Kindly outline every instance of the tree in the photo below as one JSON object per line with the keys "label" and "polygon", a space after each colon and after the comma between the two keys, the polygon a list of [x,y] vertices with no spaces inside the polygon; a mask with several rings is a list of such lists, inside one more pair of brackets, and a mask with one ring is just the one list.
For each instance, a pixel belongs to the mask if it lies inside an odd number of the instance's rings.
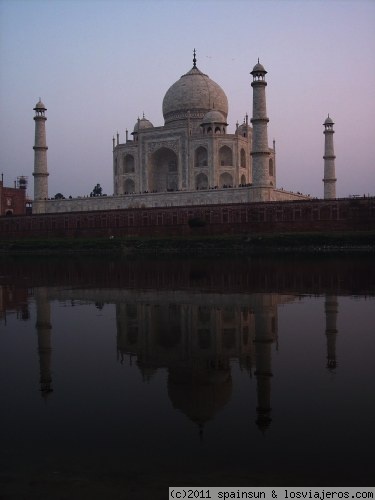
{"label": "tree", "polygon": [[54,199],[63,199],[65,198],[63,194],[59,192],[60,193],[55,194]]}
{"label": "tree", "polygon": [[93,190],[90,194],[90,196],[101,196],[102,194],[102,188],[99,183],[93,188]]}

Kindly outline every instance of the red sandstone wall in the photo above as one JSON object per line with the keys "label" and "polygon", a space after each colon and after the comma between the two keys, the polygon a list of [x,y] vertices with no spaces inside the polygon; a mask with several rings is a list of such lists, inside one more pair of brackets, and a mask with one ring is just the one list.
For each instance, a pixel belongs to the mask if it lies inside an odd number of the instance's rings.
{"label": "red sandstone wall", "polygon": [[22,215],[26,214],[26,191],[23,189],[15,188],[3,187],[0,181],[0,215],[5,215],[9,212],[14,215]]}
{"label": "red sandstone wall", "polygon": [[284,232],[367,230],[375,230],[375,198],[362,198],[360,199],[325,200],[294,201],[290,202],[268,202],[243,204],[153,208],[37,215],[20,217],[0,217],[0,238],[65,237],[156,236],[173,236],[264,233],[273,231]]}

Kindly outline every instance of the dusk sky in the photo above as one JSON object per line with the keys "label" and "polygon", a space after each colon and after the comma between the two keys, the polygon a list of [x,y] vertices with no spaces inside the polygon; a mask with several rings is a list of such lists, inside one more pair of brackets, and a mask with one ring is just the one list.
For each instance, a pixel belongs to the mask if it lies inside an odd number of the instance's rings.
{"label": "dusk sky", "polygon": [[156,126],[163,125],[162,100],[169,87],[192,67],[193,49],[197,50],[197,67],[223,88],[229,100],[228,133],[234,133],[236,121],[242,122],[246,113],[252,114],[251,70],[259,58],[267,71],[267,111],[269,119],[269,143],[276,139],[277,186],[323,198],[323,162],[324,146],[323,123],[329,112],[334,121],[337,187],[337,196],[375,194],[375,1],[303,0],[299,1],[243,0],[26,0],[0,0],[0,173],[4,172],[4,184],[11,187],[18,175],[29,176],[28,195],[33,196],[34,107],[40,97],[46,106],[49,184],[49,197],[61,192],[66,196],[88,195],[96,183],[100,183],[105,193],[113,194],[112,165],[112,137],[118,132],[123,143],[126,129],[131,133],[138,117],[144,114]]}

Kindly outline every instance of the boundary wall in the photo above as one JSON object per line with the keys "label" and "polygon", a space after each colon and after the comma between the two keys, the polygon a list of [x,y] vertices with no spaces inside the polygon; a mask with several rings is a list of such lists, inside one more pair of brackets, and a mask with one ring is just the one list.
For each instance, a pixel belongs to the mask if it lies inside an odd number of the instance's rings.
{"label": "boundary wall", "polygon": [[228,235],[275,232],[290,232],[375,230],[375,197],[364,198],[250,203],[150,208],[131,208],[127,209],[30,215],[7,217],[0,217],[0,238],[5,239],[78,237],[94,237],[185,236]]}

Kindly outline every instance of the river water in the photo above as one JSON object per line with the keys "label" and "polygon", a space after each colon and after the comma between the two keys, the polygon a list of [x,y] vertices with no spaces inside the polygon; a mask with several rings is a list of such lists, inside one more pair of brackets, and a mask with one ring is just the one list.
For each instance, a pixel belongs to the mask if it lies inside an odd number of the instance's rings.
{"label": "river water", "polygon": [[0,498],[112,498],[167,498],[167,486],[350,486],[371,486],[374,481],[375,270],[372,256],[276,257],[189,259],[36,256],[0,259],[0,487]]}

